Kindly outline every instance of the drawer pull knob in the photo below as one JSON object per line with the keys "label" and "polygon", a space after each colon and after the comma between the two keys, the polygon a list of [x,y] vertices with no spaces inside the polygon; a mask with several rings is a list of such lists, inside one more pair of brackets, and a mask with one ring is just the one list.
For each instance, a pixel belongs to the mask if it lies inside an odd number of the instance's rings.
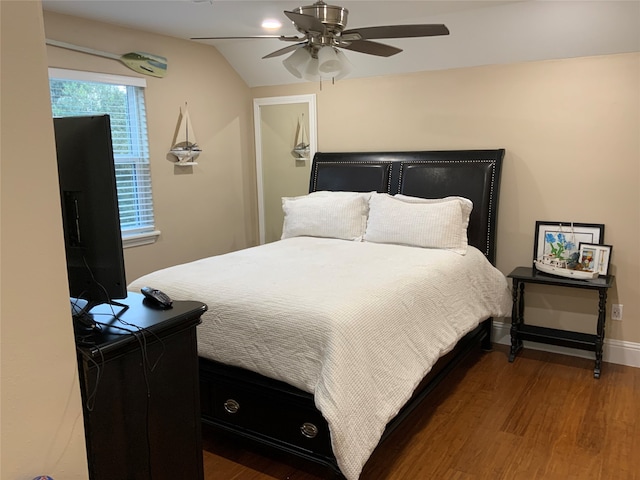
{"label": "drawer pull knob", "polygon": [[240,407],[239,403],[233,399],[229,399],[224,402],[224,408],[228,413],[233,414],[237,413]]}
{"label": "drawer pull knob", "polygon": [[300,428],[302,435],[303,435],[308,438],[312,438],[316,437],[318,433],[318,428],[313,424],[308,422],[304,422]]}

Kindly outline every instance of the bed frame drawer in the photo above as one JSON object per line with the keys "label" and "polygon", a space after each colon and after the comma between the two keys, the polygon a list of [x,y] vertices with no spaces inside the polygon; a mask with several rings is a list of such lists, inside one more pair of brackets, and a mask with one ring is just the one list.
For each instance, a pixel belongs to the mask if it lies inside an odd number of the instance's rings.
{"label": "bed frame drawer", "polygon": [[200,385],[202,412],[202,420],[206,423],[236,433],[240,430],[244,436],[274,446],[302,453],[307,452],[315,456],[325,456],[334,463],[328,426],[326,421],[314,406],[312,395],[280,382],[273,381],[256,374],[252,375],[253,379],[239,383],[233,367],[217,365],[229,375],[212,377],[211,364],[201,365]]}

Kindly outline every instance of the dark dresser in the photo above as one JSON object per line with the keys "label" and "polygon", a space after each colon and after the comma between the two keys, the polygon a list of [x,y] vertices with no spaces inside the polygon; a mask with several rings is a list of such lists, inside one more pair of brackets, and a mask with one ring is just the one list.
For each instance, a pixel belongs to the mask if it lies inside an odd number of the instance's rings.
{"label": "dark dresser", "polygon": [[[76,340],[90,480],[203,480],[196,327],[207,308],[205,304],[193,301],[174,301],[172,309],[162,310],[145,303],[141,294],[130,293],[127,299],[117,301],[129,307],[118,319],[114,319],[110,305],[100,305],[92,310],[94,321],[102,323],[99,333],[76,328]],[[117,313],[122,307],[112,306]]]}

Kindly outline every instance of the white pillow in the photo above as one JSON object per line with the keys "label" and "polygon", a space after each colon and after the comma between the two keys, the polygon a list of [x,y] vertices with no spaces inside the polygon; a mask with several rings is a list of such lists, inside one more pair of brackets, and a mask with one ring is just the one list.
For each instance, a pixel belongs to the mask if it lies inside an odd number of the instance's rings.
{"label": "white pillow", "polygon": [[371,194],[351,192],[314,192],[308,195],[296,197],[282,197],[282,203],[284,218],[282,239],[300,236],[306,236],[332,238],[348,240],[361,241],[366,227],[368,208],[368,198]]}
{"label": "white pillow", "polygon": [[465,197],[455,196],[443,197],[445,198],[428,199],[419,197],[409,196],[401,194],[396,194],[394,198],[412,203],[438,203],[454,201],[459,201],[462,211],[462,219],[463,223],[462,228],[464,228],[465,234],[469,224],[470,215],[473,209],[473,202]]}
{"label": "white pillow", "polygon": [[368,192],[363,192],[341,191],[331,191],[321,190],[312,192],[307,195],[299,197],[289,197],[292,198],[321,197],[348,198],[360,197],[364,199],[367,204],[367,211],[368,209],[368,203],[370,198],[372,194],[377,194],[379,193],[374,191]]}
{"label": "white pillow", "polygon": [[464,255],[468,249],[467,230],[470,215],[473,205],[470,200],[460,197],[449,197],[441,199],[425,199],[401,195],[391,196],[387,194],[371,195],[369,203],[369,215],[364,240],[369,242],[398,244],[428,248],[446,249]]}

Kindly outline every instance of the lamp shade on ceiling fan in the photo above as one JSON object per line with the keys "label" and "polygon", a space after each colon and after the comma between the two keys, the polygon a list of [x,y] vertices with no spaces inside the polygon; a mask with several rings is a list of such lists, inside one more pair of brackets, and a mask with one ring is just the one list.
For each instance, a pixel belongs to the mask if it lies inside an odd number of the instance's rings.
{"label": "lamp shade on ceiling fan", "polygon": [[324,47],[319,50],[315,57],[311,53],[306,47],[300,47],[284,60],[283,64],[288,71],[298,78],[303,78],[310,81],[314,81],[324,78],[331,78],[335,80],[339,80],[349,75],[352,71],[352,66],[345,54],[339,50],[331,47]]}
{"label": "lamp shade on ceiling fan", "polygon": [[338,50],[336,52],[337,58],[341,65],[341,71],[334,76],[334,80],[337,81],[342,79],[348,75],[352,72],[352,65],[345,54],[342,51]]}
{"label": "lamp shade on ceiling fan", "polygon": [[307,63],[311,60],[311,55],[305,47],[301,47],[296,49],[293,53],[284,60],[283,59],[283,64],[287,70],[297,78],[302,78],[306,68]]}
{"label": "lamp shade on ceiling fan", "polygon": [[321,75],[325,75],[331,77],[336,75],[341,72],[341,63],[337,56],[336,51],[332,47],[328,46],[324,46],[319,49],[317,56],[319,61],[318,70]]}
{"label": "lamp shade on ceiling fan", "polygon": [[318,80],[320,75],[318,69],[319,62],[317,58],[311,58],[307,64],[305,69],[304,76],[305,80],[314,81]]}

